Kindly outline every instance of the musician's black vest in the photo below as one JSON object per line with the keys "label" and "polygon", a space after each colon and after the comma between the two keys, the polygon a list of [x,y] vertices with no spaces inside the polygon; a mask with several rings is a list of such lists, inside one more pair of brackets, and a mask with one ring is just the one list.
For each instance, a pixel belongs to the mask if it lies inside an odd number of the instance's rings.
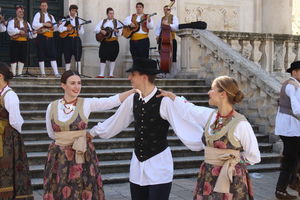
{"label": "musician's black vest", "polygon": [[[77,17],[75,17],[75,26],[77,26],[78,28],[79,22],[79,18]],[[64,26],[65,26],[65,27],[69,25],[70,23],[71,25],[71,21],[69,20],[67,21],[66,22]],[[70,18],[69,14],[66,18],[69,19],[67,18],[71,19]]]}
{"label": "musician's black vest", "polygon": [[135,153],[139,161],[142,162],[158,154],[163,151],[168,147],[168,143],[167,138],[169,126],[169,122],[161,118],[160,113],[160,108],[162,97],[158,98],[155,96],[160,93],[158,92],[146,103],[140,100],[139,99],[139,95],[135,94],[134,98],[133,107],[133,111],[135,122],[135,134],[136,134],[134,143]]}

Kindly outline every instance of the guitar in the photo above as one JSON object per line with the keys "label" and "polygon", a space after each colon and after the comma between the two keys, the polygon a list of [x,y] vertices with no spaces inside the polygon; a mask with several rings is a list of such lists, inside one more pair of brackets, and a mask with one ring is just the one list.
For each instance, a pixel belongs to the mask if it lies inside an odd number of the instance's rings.
{"label": "guitar", "polygon": [[[140,29],[140,24],[144,22],[146,20],[148,19],[144,19],[139,22],[132,23],[136,26],[134,27],[129,26],[131,25],[123,26],[123,30],[122,35],[123,36],[128,39],[135,33]],[[151,17],[157,15],[157,13],[154,13],[150,15],[148,16]]]}
{"label": "guitar", "polygon": [[42,34],[47,32],[54,31],[54,27],[53,26],[59,23],[65,22],[66,21],[70,21],[70,18],[65,18],[67,19],[64,19],[58,22],[53,23],[50,21],[49,21],[45,23],[50,23],[51,25],[51,27],[44,27],[44,26],[36,30],[36,31],[38,34]]}
{"label": "guitar", "polygon": [[78,27],[82,25],[84,25],[88,24],[92,22],[93,21],[90,20],[86,21],[82,23],[77,26],[73,26],[72,24],[67,25],[67,27],[73,28],[69,31],[65,31],[59,34],[59,35],[61,38],[65,38],[69,35],[70,35],[74,34],[77,28]]}
{"label": "guitar", "polygon": [[[114,29],[110,27],[107,27],[101,30],[105,30],[106,32],[106,34],[105,35],[100,32],[96,34],[96,40],[99,42],[101,42],[105,39],[111,38],[114,31]],[[120,29],[124,27],[122,26],[115,29]]]}

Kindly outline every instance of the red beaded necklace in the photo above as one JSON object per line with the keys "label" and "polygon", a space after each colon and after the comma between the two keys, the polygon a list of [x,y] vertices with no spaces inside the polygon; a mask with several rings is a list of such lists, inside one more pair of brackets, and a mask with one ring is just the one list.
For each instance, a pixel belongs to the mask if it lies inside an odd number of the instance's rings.
{"label": "red beaded necklace", "polygon": [[224,116],[222,116],[219,112],[217,113],[216,120],[215,120],[213,129],[215,130],[216,129],[221,129],[224,125],[226,121],[227,120],[231,117],[232,117],[234,113],[234,109],[232,109],[232,111],[228,114]]}
{"label": "red beaded necklace", "polygon": [[76,106],[78,98],[75,99],[69,102],[66,102],[68,101],[64,98],[66,97],[63,97],[62,103],[64,106],[63,112],[66,114],[67,114],[71,113],[74,109],[74,106]]}

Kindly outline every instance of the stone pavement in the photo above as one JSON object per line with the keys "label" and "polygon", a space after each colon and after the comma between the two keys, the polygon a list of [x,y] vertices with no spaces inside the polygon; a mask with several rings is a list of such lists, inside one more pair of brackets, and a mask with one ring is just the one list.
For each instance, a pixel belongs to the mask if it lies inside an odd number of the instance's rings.
{"label": "stone pavement", "polygon": [[[250,173],[252,179],[254,190],[255,196],[255,200],[276,200],[274,195],[275,187],[279,172],[267,172],[263,173]],[[170,197],[170,200],[192,200],[192,192],[196,179],[194,178],[189,178],[185,179],[175,179],[173,182],[172,189]],[[129,185],[127,182],[122,184],[108,184],[104,186],[105,195],[107,200],[131,200],[130,196]],[[42,189],[34,192],[35,199],[38,200],[42,199]],[[289,190],[289,192],[296,195],[294,191]],[[300,200],[300,198],[297,199]]]}

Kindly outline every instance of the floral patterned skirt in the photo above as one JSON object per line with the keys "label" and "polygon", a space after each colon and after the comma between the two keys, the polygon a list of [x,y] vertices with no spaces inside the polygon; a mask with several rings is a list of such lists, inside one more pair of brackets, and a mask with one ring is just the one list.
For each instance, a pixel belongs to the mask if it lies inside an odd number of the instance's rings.
{"label": "floral patterned skirt", "polygon": [[4,152],[3,157],[0,157],[0,199],[3,200],[13,199],[32,200],[33,198],[32,190],[27,157],[25,152],[23,140],[19,132],[18,132],[10,126],[6,126],[4,131],[3,140],[3,150]]}
{"label": "floral patterned skirt", "polygon": [[239,163],[235,166],[235,170],[233,178],[233,182],[231,184],[230,189],[230,193],[221,193],[213,192],[216,182],[221,170],[222,166],[216,166],[203,162],[200,167],[200,169],[196,185],[194,192],[194,200],[253,200],[253,191],[252,186],[248,172],[244,164]]}
{"label": "floral patterned skirt", "polygon": [[48,159],[46,163],[44,175],[44,200],[61,200],[65,199],[72,200],[78,199],[85,200],[104,200],[104,194],[102,181],[100,171],[98,167],[98,161],[94,146],[92,142],[88,142],[87,146],[87,150],[85,154],[85,163],[81,164],[77,164],[75,160],[75,152],[71,146],[63,147],[56,145],[53,143],[49,146],[48,153]]}

